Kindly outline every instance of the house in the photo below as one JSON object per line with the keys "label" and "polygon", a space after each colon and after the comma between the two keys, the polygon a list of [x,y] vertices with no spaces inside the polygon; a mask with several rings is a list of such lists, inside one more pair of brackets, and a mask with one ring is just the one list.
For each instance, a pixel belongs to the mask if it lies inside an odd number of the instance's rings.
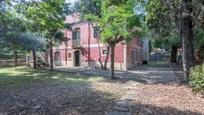
{"label": "house", "polygon": [[[99,68],[100,66],[99,61],[99,57],[101,53],[101,59],[104,64],[104,62],[106,57],[107,49],[107,45],[100,42],[97,38],[97,33],[90,23],[90,22],[85,21],[81,21],[79,15],[75,14],[71,15],[68,15],[65,21],[65,22],[71,24],[73,29],[69,30],[64,30],[64,38],[62,42],[56,47],[55,47],[53,51],[54,61],[54,65],[57,66],[61,66],[70,67],[79,66],[95,68]],[[130,42],[126,44],[122,43],[122,42],[116,45],[115,50],[115,69],[118,70],[125,70],[134,68],[138,65],[143,63],[142,54],[143,56],[142,49],[142,44],[143,44],[141,40],[137,38],[133,38]],[[108,61],[107,65],[108,69],[110,66],[110,55]]]}

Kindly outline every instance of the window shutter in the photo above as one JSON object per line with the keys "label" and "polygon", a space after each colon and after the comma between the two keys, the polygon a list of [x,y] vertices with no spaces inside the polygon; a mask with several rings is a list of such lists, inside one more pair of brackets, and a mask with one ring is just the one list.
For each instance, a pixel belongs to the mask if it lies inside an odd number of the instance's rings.
{"label": "window shutter", "polygon": [[81,34],[80,36],[81,32],[79,31],[77,31],[77,39],[80,39]]}
{"label": "window shutter", "polygon": [[72,38],[74,41],[75,37],[75,32],[72,32]]}

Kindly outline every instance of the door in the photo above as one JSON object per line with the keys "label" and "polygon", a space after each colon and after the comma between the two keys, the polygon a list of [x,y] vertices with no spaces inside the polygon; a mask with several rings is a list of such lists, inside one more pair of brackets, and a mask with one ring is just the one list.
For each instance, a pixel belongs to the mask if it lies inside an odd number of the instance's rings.
{"label": "door", "polygon": [[61,66],[61,59],[60,52],[58,51],[54,53],[54,64],[57,66]]}
{"label": "door", "polygon": [[131,51],[131,63],[133,67],[136,66],[136,51]]}
{"label": "door", "polygon": [[74,61],[75,59],[74,65],[76,66],[80,66],[80,52],[79,51],[75,51],[74,54],[74,58],[75,56]]}

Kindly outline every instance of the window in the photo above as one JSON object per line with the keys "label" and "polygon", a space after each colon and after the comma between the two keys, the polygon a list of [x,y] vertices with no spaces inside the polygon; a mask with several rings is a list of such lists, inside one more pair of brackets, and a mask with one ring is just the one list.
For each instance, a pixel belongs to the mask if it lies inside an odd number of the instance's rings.
{"label": "window", "polygon": [[102,55],[106,55],[107,54],[107,50],[105,49],[103,50],[102,51]]}
{"label": "window", "polygon": [[68,53],[68,58],[71,58],[71,53]]}
{"label": "window", "polygon": [[80,29],[78,29],[80,28],[76,29],[73,31],[72,36],[73,40],[78,39],[80,39],[80,35],[81,37],[80,33]]}
{"label": "window", "polygon": [[93,31],[94,29],[94,38],[98,38],[98,36],[97,27],[94,27]]}
{"label": "window", "polygon": [[58,51],[54,53],[54,59],[55,61],[59,61],[60,59],[60,51],[59,53]]}

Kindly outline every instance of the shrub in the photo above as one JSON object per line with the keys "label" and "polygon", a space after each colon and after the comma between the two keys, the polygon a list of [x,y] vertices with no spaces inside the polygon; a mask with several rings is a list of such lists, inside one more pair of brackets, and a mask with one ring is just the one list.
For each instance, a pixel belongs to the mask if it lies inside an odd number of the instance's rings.
{"label": "shrub", "polygon": [[190,74],[189,83],[193,88],[194,91],[199,92],[203,94],[204,94],[204,63],[203,65],[199,65],[192,68],[191,67]]}

